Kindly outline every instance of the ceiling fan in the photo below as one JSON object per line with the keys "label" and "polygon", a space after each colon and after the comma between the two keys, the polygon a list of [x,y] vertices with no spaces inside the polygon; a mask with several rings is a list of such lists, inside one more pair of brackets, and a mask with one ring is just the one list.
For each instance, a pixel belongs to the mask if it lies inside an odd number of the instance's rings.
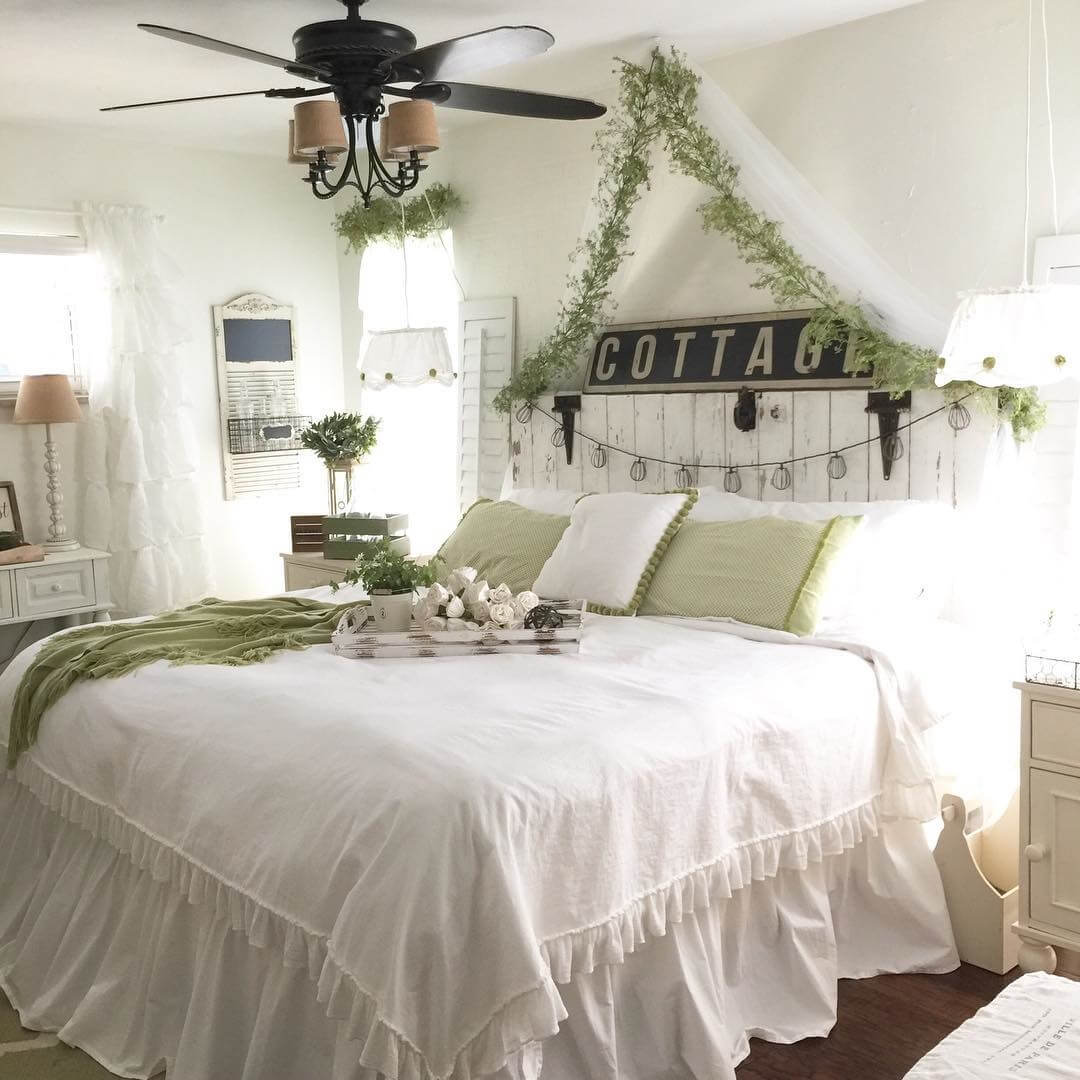
{"label": "ceiling fan", "polygon": [[[295,138],[289,149],[309,165],[307,180],[317,198],[329,198],[348,185],[357,189],[366,206],[376,186],[396,198],[417,185],[426,154],[439,146],[433,106],[514,116],[566,120],[599,118],[607,111],[603,105],[584,99],[450,81],[470,71],[526,59],[543,53],[555,42],[550,32],[534,26],[502,26],[418,48],[415,36],[403,26],[360,18],[359,9],[366,0],[343,0],[347,17],[303,25],[293,35],[295,59],[287,59],[191,32],[153,24],[138,23],[140,29],[187,44],[277,67],[292,75],[321,84],[140,102],[101,109],[108,111],[244,96],[305,99],[333,93],[335,101],[306,101],[295,107]],[[375,123],[386,111],[383,95],[407,99],[392,105],[382,131],[382,147],[376,146]],[[357,157],[360,127],[367,154],[367,177],[362,179]],[[332,174],[341,153],[346,155],[335,178]],[[396,175],[386,164],[397,164]]]}

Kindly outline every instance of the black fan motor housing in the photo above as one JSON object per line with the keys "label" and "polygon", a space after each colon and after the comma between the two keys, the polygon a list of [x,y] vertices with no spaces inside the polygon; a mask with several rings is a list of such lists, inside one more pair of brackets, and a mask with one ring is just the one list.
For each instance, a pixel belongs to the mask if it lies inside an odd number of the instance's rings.
{"label": "black fan motor housing", "polygon": [[393,24],[370,20],[351,19],[317,22],[300,27],[292,36],[297,61],[328,69],[343,82],[364,81],[374,85],[383,83],[389,71],[388,62],[399,56],[415,51],[417,43],[415,36],[406,28]]}

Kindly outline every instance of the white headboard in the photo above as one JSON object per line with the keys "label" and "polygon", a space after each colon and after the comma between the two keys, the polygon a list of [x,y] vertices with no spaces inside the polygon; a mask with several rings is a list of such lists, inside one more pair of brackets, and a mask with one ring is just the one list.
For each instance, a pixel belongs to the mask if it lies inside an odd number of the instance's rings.
{"label": "white headboard", "polygon": [[[848,471],[841,480],[829,478],[824,457],[793,466],[791,487],[780,491],[770,483],[772,470],[757,468],[758,464],[841,447],[878,435],[877,418],[866,413],[867,393],[856,390],[776,391],[758,393],[758,427],[747,433],[737,429],[732,419],[737,394],[724,392],[663,394],[584,394],[576,419],[572,464],[567,463],[564,449],[550,440],[558,424],[537,410],[527,422],[511,418],[511,463],[514,486],[594,491],[659,491],[677,487],[676,467],[647,463],[646,479],[636,483],[630,476],[631,456],[609,452],[606,467],[597,470],[589,460],[593,444],[581,438],[581,432],[639,453],[686,462],[697,485],[722,485],[722,470],[694,468],[699,462],[729,461],[753,467],[740,470],[743,496],[768,500],[823,501],[870,501],[907,498],[941,501],[960,507],[972,505],[981,479],[986,447],[994,426],[993,419],[973,407],[970,427],[956,432],[950,427],[944,411],[899,433],[904,452],[885,481],[877,443],[843,452]],[[910,414],[901,414],[901,423],[933,411],[944,403],[939,391],[914,391]],[[546,395],[539,404],[551,413],[553,399]]]}

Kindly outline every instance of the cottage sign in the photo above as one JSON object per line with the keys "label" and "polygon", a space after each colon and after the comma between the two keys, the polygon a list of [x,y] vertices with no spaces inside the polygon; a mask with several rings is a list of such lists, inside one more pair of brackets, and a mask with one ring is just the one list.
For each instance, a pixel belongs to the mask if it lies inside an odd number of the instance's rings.
{"label": "cottage sign", "polygon": [[828,390],[872,387],[869,371],[853,371],[853,345],[810,348],[808,329],[811,311],[793,311],[721,317],[703,320],[635,324],[608,328],[598,337],[590,359],[584,390],[589,393],[654,393],[720,391],[746,388],[766,390]]}

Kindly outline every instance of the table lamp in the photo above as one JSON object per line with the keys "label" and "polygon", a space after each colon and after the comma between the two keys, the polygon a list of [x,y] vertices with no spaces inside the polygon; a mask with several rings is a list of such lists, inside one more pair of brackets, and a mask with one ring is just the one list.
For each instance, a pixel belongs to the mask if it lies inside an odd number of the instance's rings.
{"label": "table lamp", "polygon": [[13,417],[15,423],[45,425],[45,469],[48,479],[48,491],[45,499],[50,508],[49,539],[42,545],[46,552],[57,552],[79,549],[79,541],[67,534],[62,511],[63,496],[61,487],[59,454],[51,432],[52,424],[82,421],[82,415],[68,376],[61,374],[25,375],[21,380]]}

